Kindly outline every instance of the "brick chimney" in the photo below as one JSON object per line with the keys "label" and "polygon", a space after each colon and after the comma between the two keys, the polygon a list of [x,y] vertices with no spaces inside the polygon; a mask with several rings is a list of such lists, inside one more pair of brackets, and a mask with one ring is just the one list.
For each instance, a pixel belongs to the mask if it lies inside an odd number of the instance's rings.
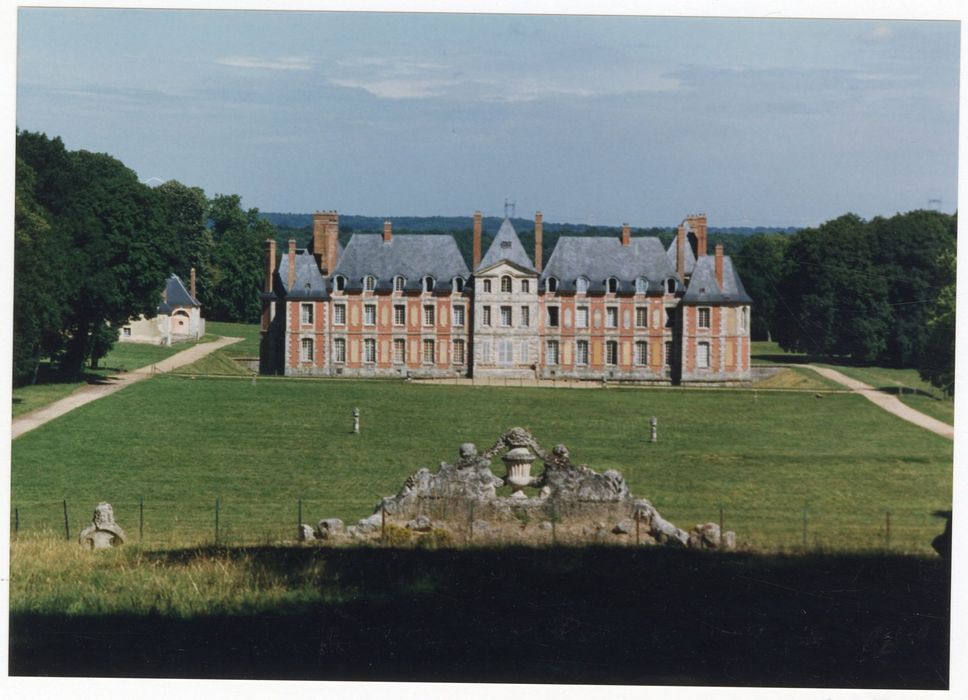
{"label": "brick chimney", "polygon": [[534,266],[536,271],[540,273],[542,269],[543,243],[543,216],[541,211],[535,213],[535,245]]}
{"label": "brick chimney", "polygon": [[325,248],[325,233],[326,223],[329,217],[328,213],[318,211],[313,214],[313,236],[311,245],[313,254],[318,257],[323,256]]}
{"label": "brick chimney", "polygon": [[288,244],[288,273],[287,288],[289,292],[291,292],[295,283],[296,269],[296,242],[294,238],[290,238]]}
{"label": "brick chimney", "polygon": [[482,221],[482,215],[480,211],[475,211],[473,219],[473,262],[472,269],[476,270],[481,260],[481,243]]}
{"label": "brick chimney", "polygon": [[723,260],[723,247],[720,243],[715,246],[715,272],[717,283],[722,291],[723,286],[724,269]]}
{"label": "brick chimney", "polygon": [[621,241],[621,245],[625,247],[630,246],[630,228],[628,223],[624,223],[622,227]]}
{"label": "brick chimney", "polygon": [[685,226],[685,221],[678,226],[676,242],[676,270],[680,277],[685,281],[685,271],[684,269],[686,237]]}
{"label": "brick chimney", "polygon": [[272,292],[273,283],[273,279],[275,271],[276,253],[276,243],[274,238],[268,238],[265,242],[265,281],[264,292]]}
{"label": "brick chimney", "polygon": [[338,247],[339,219],[338,214],[335,210],[328,213],[328,217],[325,228],[325,255],[324,259],[326,272],[326,276],[331,276],[337,263]]}
{"label": "brick chimney", "polygon": [[192,298],[197,300],[196,291],[196,271],[195,267],[190,267],[190,294]]}
{"label": "brick chimney", "polygon": [[386,243],[392,241],[392,222],[389,220],[385,220],[383,226],[383,242]]}
{"label": "brick chimney", "polygon": [[705,214],[699,214],[688,217],[687,220],[695,231],[697,238],[697,250],[696,254],[697,258],[703,256],[707,255],[707,218]]}

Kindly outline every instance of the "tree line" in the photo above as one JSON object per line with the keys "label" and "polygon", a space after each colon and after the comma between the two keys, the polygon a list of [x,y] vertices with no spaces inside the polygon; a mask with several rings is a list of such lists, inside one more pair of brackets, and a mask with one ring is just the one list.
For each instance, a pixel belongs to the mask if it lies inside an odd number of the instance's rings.
{"label": "tree line", "polygon": [[67,150],[60,138],[49,138],[46,134],[17,130],[15,198],[13,377],[16,386],[35,381],[41,360],[49,358],[53,368],[68,376],[80,375],[88,361],[94,368],[117,339],[120,328],[138,315],[154,316],[167,278],[174,272],[187,283],[190,268],[196,268],[197,296],[206,318],[219,321],[258,322],[263,270],[263,240],[274,235],[274,226],[260,217],[257,209],[243,209],[239,195],[218,195],[208,199],[202,189],[171,181],[154,188],[141,183],[134,172],[109,154]]}
{"label": "tree line", "polygon": [[775,339],[784,350],[885,366],[918,368],[922,376],[937,386],[953,392],[954,374],[954,311],[957,216],[923,209],[867,221],[851,213],[790,235],[758,235],[748,238],[733,256],[747,290],[755,303],[751,329],[754,339]]}

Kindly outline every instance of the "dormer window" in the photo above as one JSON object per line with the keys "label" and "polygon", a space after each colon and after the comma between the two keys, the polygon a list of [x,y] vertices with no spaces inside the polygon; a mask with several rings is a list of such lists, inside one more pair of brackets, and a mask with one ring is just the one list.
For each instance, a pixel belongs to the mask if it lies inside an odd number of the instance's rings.
{"label": "dormer window", "polygon": [[674,294],[676,291],[676,280],[673,278],[668,278],[666,281],[666,290],[668,294]]}
{"label": "dormer window", "polygon": [[423,288],[424,292],[433,292],[435,288],[435,281],[433,277],[428,275],[423,278]]}
{"label": "dormer window", "polygon": [[459,293],[463,291],[465,282],[463,278],[458,276],[453,279],[452,286],[454,291]]}
{"label": "dormer window", "polygon": [[576,279],[576,292],[581,293],[587,293],[589,286],[589,281],[586,277],[582,276]]}
{"label": "dormer window", "polygon": [[341,275],[336,275],[334,278],[334,287],[336,291],[345,291],[346,278]]}
{"label": "dormer window", "polygon": [[557,292],[558,288],[558,280],[553,277],[548,277],[546,281],[546,290],[549,292]]}
{"label": "dormer window", "polygon": [[501,293],[512,293],[512,278],[506,275],[501,277],[500,283],[501,285]]}
{"label": "dormer window", "polygon": [[399,275],[394,278],[394,292],[403,292],[405,287],[406,281],[406,277]]}
{"label": "dormer window", "polygon": [[640,277],[636,279],[636,288],[635,290],[637,294],[646,294],[648,290],[648,281],[645,277]]}
{"label": "dormer window", "polygon": [[364,291],[371,292],[375,291],[376,282],[376,278],[371,275],[367,275],[363,281]]}
{"label": "dormer window", "polygon": [[617,293],[618,289],[618,281],[615,277],[611,277],[606,280],[606,289],[608,293]]}

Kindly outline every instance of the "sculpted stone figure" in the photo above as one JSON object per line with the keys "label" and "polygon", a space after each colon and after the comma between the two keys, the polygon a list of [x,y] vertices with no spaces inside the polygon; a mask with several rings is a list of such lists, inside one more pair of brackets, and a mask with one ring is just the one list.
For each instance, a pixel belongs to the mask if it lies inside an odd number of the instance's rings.
{"label": "sculpted stone figure", "polygon": [[125,543],[126,539],[124,532],[114,519],[113,509],[110,503],[102,502],[96,506],[91,524],[82,530],[79,535],[79,544],[91,549],[101,549],[119,546]]}

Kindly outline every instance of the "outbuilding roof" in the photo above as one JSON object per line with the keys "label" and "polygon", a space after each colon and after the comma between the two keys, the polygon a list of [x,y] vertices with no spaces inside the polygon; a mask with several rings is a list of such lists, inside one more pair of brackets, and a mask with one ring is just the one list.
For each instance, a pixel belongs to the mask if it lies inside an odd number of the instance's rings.
{"label": "outbuilding roof", "polygon": [[706,303],[710,304],[741,303],[751,304],[752,300],[747,293],[737,272],[729,256],[723,256],[723,286],[718,285],[715,272],[715,256],[702,256],[696,261],[689,284],[683,299],[683,303]]}
{"label": "outbuilding roof", "polygon": [[376,278],[376,291],[392,291],[395,276],[403,276],[405,280],[404,291],[418,291],[422,289],[422,279],[430,275],[435,281],[435,291],[450,292],[454,277],[461,277],[466,281],[470,273],[453,237],[449,235],[427,234],[408,234],[396,235],[389,241],[384,241],[382,234],[353,234],[334,270],[333,276],[342,275],[346,280],[345,290],[350,291],[360,291],[363,287],[363,278],[371,275]]}
{"label": "outbuilding roof", "polygon": [[604,293],[606,280],[613,277],[618,280],[618,293],[634,294],[636,280],[641,277],[648,281],[647,293],[664,293],[664,281],[670,277],[680,280],[659,239],[652,237],[631,238],[628,246],[623,246],[620,239],[616,237],[563,236],[559,238],[547,265],[541,275],[543,281],[551,277],[557,279],[559,292],[574,292],[576,280],[583,276],[589,280],[588,291],[592,293]]}
{"label": "outbuilding roof", "polygon": [[520,241],[509,219],[505,218],[492,242],[475,271],[488,268],[502,261],[506,261],[528,270],[534,271],[534,265]]}
{"label": "outbuilding roof", "polygon": [[163,300],[159,305],[157,311],[160,314],[167,314],[177,307],[201,307],[200,303],[188,291],[181,280],[177,275],[173,274],[167,279]]}

